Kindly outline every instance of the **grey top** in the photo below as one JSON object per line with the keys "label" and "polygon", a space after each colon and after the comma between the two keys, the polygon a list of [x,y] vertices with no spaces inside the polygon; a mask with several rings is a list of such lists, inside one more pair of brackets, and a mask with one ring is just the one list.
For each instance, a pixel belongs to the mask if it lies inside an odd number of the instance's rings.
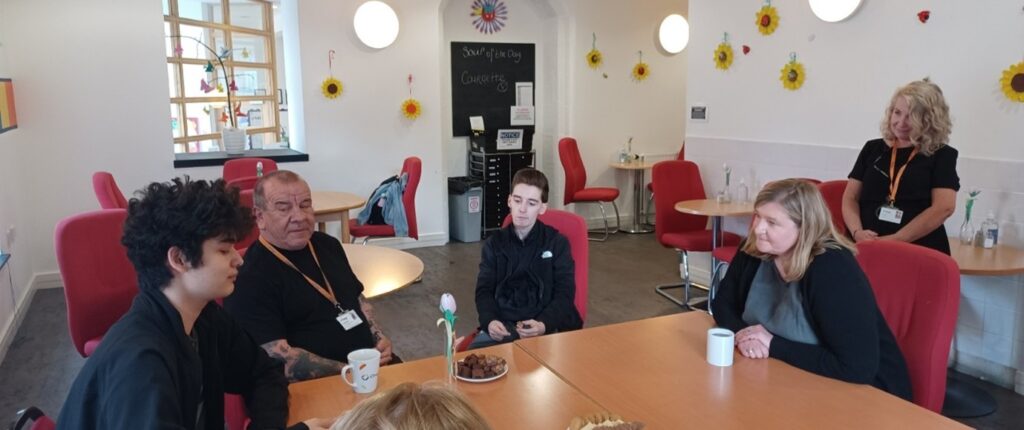
{"label": "grey top", "polygon": [[773,260],[761,261],[754,278],[745,305],[742,318],[746,323],[752,325],[761,324],[772,334],[797,342],[815,345],[819,344],[818,338],[807,317],[803,304],[798,281],[787,282],[783,280]]}

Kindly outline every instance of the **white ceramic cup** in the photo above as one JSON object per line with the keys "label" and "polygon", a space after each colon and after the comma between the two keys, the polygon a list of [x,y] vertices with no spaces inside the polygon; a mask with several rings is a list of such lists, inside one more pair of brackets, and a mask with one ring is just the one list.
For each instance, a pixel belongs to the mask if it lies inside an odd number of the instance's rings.
{"label": "white ceramic cup", "polygon": [[[356,393],[370,393],[376,390],[381,352],[375,349],[358,349],[347,354],[348,363],[341,369],[341,377],[348,385],[352,386]],[[351,381],[347,375],[351,370],[352,378]]]}
{"label": "white ceramic cup", "polygon": [[708,330],[707,341],[707,359],[708,363],[716,366],[727,367],[733,365],[734,343],[734,333],[728,329],[720,328],[712,328]]}

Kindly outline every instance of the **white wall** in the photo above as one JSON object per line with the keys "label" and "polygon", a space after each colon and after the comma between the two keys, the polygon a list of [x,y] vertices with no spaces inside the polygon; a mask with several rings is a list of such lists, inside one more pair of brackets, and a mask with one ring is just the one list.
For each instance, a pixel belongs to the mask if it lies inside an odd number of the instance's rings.
{"label": "white wall", "polygon": [[[879,124],[892,92],[900,85],[929,75],[944,90],[954,122],[951,145],[960,151],[958,170],[963,190],[977,187],[983,191],[975,210],[976,227],[989,210],[1001,220],[1001,242],[1024,248],[1024,146],[1024,104],[1011,104],[997,89],[1002,70],[1021,60],[1024,26],[1019,25],[1022,12],[1018,3],[1002,1],[979,4],[949,0],[930,2],[931,18],[926,25],[918,22],[915,15],[923,6],[913,2],[865,2],[858,13],[844,23],[828,24],[814,18],[805,0],[773,0],[781,17],[779,29],[770,37],[758,34],[753,17],[761,4],[697,0],[690,2],[691,40],[687,104],[707,104],[710,113],[708,122],[688,122],[686,156],[700,164],[708,193],[718,190],[724,182],[720,166],[726,161],[734,167],[733,179],[746,178],[752,185],[783,177],[845,178],[863,142],[879,136]],[[958,367],[971,373],[984,375],[1001,385],[1024,389],[1024,339],[1024,275],[1005,277],[963,277],[961,308],[957,332]],[[799,91],[785,91],[777,77],[792,51],[807,68],[806,84]],[[728,72],[715,69],[712,55],[724,32],[728,32],[737,58]],[[957,211],[946,223],[947,231],[954,235],[959,231],[966,193],[960,192]],[[747,220],[731,219],[725,224],[735,231],[744,231]],[[744,43],[752,48],[748,56],[739,52]]]}

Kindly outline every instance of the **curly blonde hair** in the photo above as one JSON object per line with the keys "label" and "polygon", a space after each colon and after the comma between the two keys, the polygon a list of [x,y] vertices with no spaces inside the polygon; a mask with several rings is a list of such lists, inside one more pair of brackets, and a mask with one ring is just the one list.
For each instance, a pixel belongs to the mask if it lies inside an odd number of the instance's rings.
{"label": "curly blonde hair", "polygon": [[491,428],[483,418],[459,392],[440,384],[429,383],[422,385],[411,383],[403,383],[387,391],[378,394],[361,402],[343,416],[330,428],[333,430],[487,430]]}
{"label": "curly blonde hair", "polygon": [[[855,253],[855,245],[836,231],[830,213],[817,187],[804,179],[794,178],[770,182],[757,195],[754,206],[758,208],[765,204],[773,202],[779,204],[786,212],[788,216],[797,226],[799,230],[789,261],[783,265],[785,281],[790,282],[801,279],[815,256],[822,254],[827,249],[847,249]],[[776,256],[760,252],[756,246],[756,222],[750,224],[747,240],[742,250],[746,253],[763,260],[769,260]]]}
{"label": "curly blonde hair", "polygon": [[945,100],[941,89],[927,78],[912,82],[896,90],[891,99],[880,125],[880,129],[884,140],[892,145],[898,140],[891,129],[890,121],[896,101],[901,97],[905,98],[910,106],[911,142],[920,148],[922,154],[930,156],[948,143],[952,127],[948,106]]}

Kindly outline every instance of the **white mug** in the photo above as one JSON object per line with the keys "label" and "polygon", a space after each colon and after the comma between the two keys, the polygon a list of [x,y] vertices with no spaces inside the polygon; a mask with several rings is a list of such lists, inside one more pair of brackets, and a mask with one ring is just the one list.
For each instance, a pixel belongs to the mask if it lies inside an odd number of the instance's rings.
{"label": "white mug", "polygon": [[[375,349],[359,349],[349,353],[347,357],[348,363],[341,369],[341,377],[348,385],[352,386],[356,393],[370,393],[376,390],[381,352]],[[352,375],[352,381],[348,378],[347,374],[350,370]]]}
{"label": "white mug", "polygon": [[734,343],[734,333],[728,329],[722,328],[712,328],[708,330],[707,347],[707,360],[709,364],[721,367],[727,367],[733,365]]}

